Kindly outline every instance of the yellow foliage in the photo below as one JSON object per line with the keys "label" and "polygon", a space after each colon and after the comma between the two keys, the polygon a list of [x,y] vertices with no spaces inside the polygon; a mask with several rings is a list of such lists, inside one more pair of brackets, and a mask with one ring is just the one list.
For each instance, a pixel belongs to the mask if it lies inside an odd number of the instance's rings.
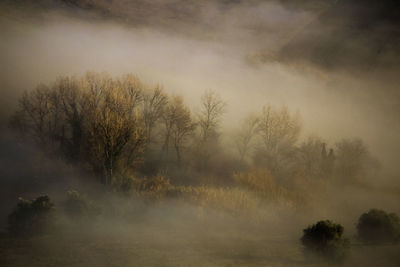
{"label": "yellow foliage", "polygon": [[270,172],[266,169],[261,168],[257,168],[245,173],[238,173],[234,174],[234,179],[239,185],[255,192],[257,196],[261,197],[288,205],[303,204],[304,200],[303,196],[291,191],[284,187],[280,185],[276,182],[276,178],[272,176]]}
{"label": "yellow foliage", "polygon": [[179,199],[191,204],[223,211],[234,214],[251,213],[256,213],[255,210],[259,208],[262,202],[263,201],[250,192],[236,187],[228,187],[220,188],[205,186],[179,186],[177,187],[171,187],[167,192],[167,196]]}

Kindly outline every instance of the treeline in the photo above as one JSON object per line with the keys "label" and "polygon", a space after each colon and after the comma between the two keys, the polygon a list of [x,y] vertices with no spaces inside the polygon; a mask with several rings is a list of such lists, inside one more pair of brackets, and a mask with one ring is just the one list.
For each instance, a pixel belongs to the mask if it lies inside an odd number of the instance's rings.
{"label": "treeline", "polygon": [[[199,101],[200,109],[194,114],[186,104],[181,96],[167,94],[160,85],[150,87],[143,84],[136,76],[130,75],[114,78],[104,73],[88,73],[81,77],[62,77],[49,85],[40,85],[34,90],[25,93],[21,96],[18,109],[9,122],[14,130],[33,140],[49,154],[62,156],[69,162],[79,165],[93,173],[101,183],[118,188],[127,188],[133,178],[152,177],[159,174],[166,176],[174,183],[228,185],[235,182],[234,177],[247,177],[243,180],[249,180],[249,175],[233,175],[239,173],[250,173],[257,169],[264,169],[278,184],[290,186],[307,179],[339,180],[349,182],[359,181],[365,176],[373,161],[365,146],[361,140],[343,140],[329,148],[320,138],[309,138],[304,141],[300,140],[302,126],[300,115],[291,113],[286,107],[278,108],[266,105],[259,114],[249,116],[239,124],[235,132],[223,133],[221,126],[223,115],[226,110],[226,103],[214,91],[206,91]],[[232,140],[223,146],[221,137]],[[257,183],[254,179],[245,183]],[[232,147],[236,152],[232,153]]]}

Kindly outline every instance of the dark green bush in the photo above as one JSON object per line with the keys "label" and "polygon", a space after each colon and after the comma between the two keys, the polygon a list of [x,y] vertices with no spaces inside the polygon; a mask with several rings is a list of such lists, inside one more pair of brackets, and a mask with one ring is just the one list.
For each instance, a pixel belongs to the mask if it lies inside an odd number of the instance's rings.
{"label": "dark green bush", "polygon": [[400,239],[400,219],[396,214],[392,213],[386,213],[385,211],[376,209],[371,209],[370,211],[361,215],[358,222],[357,226],[358,234],[359,239],[365,242],[379,243],[386,242],[398,242]]}
{"label": "dark green bush", "polygon": [[348,253],[350,246],[349,240],[342,237],[344,229],[340,224],[336,224],[328,220],[320,221],[313,225],[303,230],[304,234],[301,241],[305,248],[305,253],[308,255],[312,254],[321,258],[332,261],[339,262],[343,261],[346,257]]}
{"label": "dark green bush", "polygon": [[35,199],[30,201],[19,198],[17,206],[8,216],[8,228],[11,233],[18,235],[31,234],[35,234],[44,232],[48,227],[51,223],[53,218],[54,205],[50,199],[47,195],[42,195]]}
{"label": "dark green bush", "polygon": [[64,209],[67,215],[68,216],[72,219],[76,220],[77,219],[92,218],[100,214],[100,209],[94,203],[90,201],[83,195],[76,191],[72,190],[67,192],[67,199],[63,204]]}

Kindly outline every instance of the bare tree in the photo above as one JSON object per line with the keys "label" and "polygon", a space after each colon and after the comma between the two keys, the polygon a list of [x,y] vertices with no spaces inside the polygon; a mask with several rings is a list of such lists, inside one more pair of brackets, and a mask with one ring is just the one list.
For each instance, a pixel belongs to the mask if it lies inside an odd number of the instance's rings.
{"label": "bare tree", "polygon": [[349,183],[356,182],[360,182],[364,179],[368,178],[368,174],[372,174],[379,169],[379,165],[378,161],[371,156],[367,148],[364,143],[361,139],[343,139],[335,144],[335,172],[336,178],[344,182]]}
{"label": "bare tree", "polygon": [[143,119],[145,127],[146,139],[147,144],[150,144],[152,140],[152,133],[155,126],[158,121],[162,119],[163,112],[168,102],[168,98],[161,86],[157,86],[144,92],[143,110]]}
{"label": "bare tree", "polygon": [[53,87],[53,94],[56,95],[58,100],[56,105],[60,107],[64,122],[62,126],[61,135],[58,137],[61,144],[61,148],[69,159],[75,161],[79,159],[81,151],[81,146],[83,138],[83,123],[85,118],[84,105],[83,100],[84,102],[83,94],[79,86],[79,82],[76,78],[62,77],[57,80]]}
{"label": "bare tree", "polygon": [[251,115],[244,119],[240,128],[234,138],[235,144],[240,157],[240,161],[244,161],[246,157],[249,153],[251,151],[253,142],[257,134],[259,121],[259,118],[255,116]]}
{"label": "bare tree", "polygon": [[259,133],[262,139],[266,149],[271,152],[275,152],[280,149],[293,146],[297,141],[300,135],[301,127],[300,119],[299,114],[291,115],[286,107],[282,107],[281,109],[275,109],[270,106],[264,106],[260,117],[258,126]]}
{"label": "bare tree", "polygon": [[47,149],[55,142],[57,137],[60,132],[61,116],[59,109],[59,105],[57,105],[57,98],[49,87],[44,85],[40,85],[34,90],[30,92],[25,92],[19,101],[19,108],[11,119],[11,126],[18,130],[25,135],[32,137],[40,146]]}
{"label": "bare tree", "polygon": [[170,144],[174,147],[176,154],[178,165],[180,165],[182,160],[182,149],[187,141],[188,137],[192,134],[195,128],[195,124],[192,120],[190,110],[184,105],[182,97],[177,96],[173,96],[167,106],[166,106],[163,118],[165,127],[165,138],[164,142],[163,149],[164,156],[168,156]]}
{"label": "bare tree", "polygon": [[256,164],[266,166],[276,177],[288,177],[290,173],[294,170],[296,163],[296,143],[299,137],[301,128],[300,118],[298,114],[291,115],[286,107],[276,109],[270,106],[264,106],[259,119],[258,135],[260,136],[263,145],[257,148],[254,158]]}
{"label": "bare tree", "polygon": [[326,145],[320,138],[316,137],[310,137],[306,140],[299,146],[297,156],[298,154],[298,168],[304,176],[314,178],[321,178],[325,176],[324,169],[325,162],[329,159],[326,153]]}
{"label": "bare tree", "polygon": [[213,91],[209,90],[204,93],[201,99],[201,107],[200,111],[198,115],[198,123],[201,131],[200,136],[201,134],[201,141],[205,143],[211,138],[218,136],[218,129],[220,125],[220,121],[221,117],[225,111],[226,105],[217,93]]}
{"label": "bare tree", "polygon": [[219,130],[221,122],[221,118],[226,109],[226,105],[219,96],[220,95],[213,91],[209,90],[202,95],[201,100],[201,104],[199,112],[197,114],[197,123],[199,126],[199,133],[196,150],[196,155],[198,158],[196,163],[199,170],[205,170],[210,166],[208,166],[210,158],[213,155],[218,151],[219,145]]}
{"label": "bare tree", "polygon": [[139,108],[142,101],[142,87],[140,82],[135,76],[127,75],[119,79],[113,79],[106,74],[88,73],[82,78],[63,77],[58,79],[52,86],[40,86],[35,90],[22,96],[19,109],[15,114],[11,124],[25,134],[31,136],[43,147],[50,147],[54,150],[59,150],[68,158],[82,160],[89,164],[95,173],[101,177],[104,184],[111,184],[115,170],[121,170],[121,159],[125,160],[124,167],[129,166],[141,153],[145,139],[141,112]]}
{"label": "bare tree", "polygon": [[185,106],[184,106],[182,98],[176,96],[172,101],[171,105],[175,111],[175,116],[174,123],[172,126],[172,131],[171,131],[173,139],[174,146],[176,153],[178,165],[181,165],[182,157],[182,150],[188,138],[193,132],[195,128],[196,124],[192,121],[191,114],[190,110]]}
{"label": "bare tree", "polygon": [[127,158],[133,161],[133,157],[138,154],[145,141],[143,128],[141,124],[141,115],[139,111],[139,105],[141,101],[141,87],[137,86],[138,82],[134,76],[126,76],[121,79],[116,81],[111,80],[104,83],[100,99],[95,95],[96,91],[90,91],[87,111],[89,118],[86,129],[87,138],[90,155],[90,161],[96,173],[102,174],[104,184],[111,184],[116,169],[123,153],[128,153]]}
{"label": "bare tree", "polygon": [[170,144],[171,142],[172,129],[175,122],[176,114],[176,110],[174,106],[169,103],[165,108],[163,114],[162,118],[164,127],[164,140],[161,153],[163,158],[168,157]]}

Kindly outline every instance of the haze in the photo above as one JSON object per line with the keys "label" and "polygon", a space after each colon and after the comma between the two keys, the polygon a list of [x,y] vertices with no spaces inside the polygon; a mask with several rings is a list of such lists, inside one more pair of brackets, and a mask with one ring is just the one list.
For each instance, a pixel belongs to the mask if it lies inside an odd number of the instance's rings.
{"label": "haze", "polygon": [[[327,188],[327,195],[313,196],[312,211],[306,215],[269,204],[268,207],[256,206],[262,221],[269,225],[266,229],[257,224],[251,226],[267,236],[275,224],[281,224],[278,232],[285,232],[284,238],[290,240],[288,247],[295,255],[299,254],[294,242],[306,225],[329,216],[340,221],[355,235],[355,221],[361,213],[370,208],[377,207],[399,212],[400,108],[399,79],[400,63],[400,32],[399,8],[395,1],[324,0],[284,1],[275,0],[263,1],[216,1],[146,0],[128,1],[52,0],[30,1],[5,1],[0,4],[0,89],[0,122],[3,168],[1,180],[5,186],[11,183],[13,174],[27,181],[36,175],[45,177],[60,176],[61,184],[51,184],[33,190],[61,199],[66,190],[74,189],[92,196],[98,196],[97,184],[86,183],[87,172],[60,159],[46,158],[32,140],[15,141],[9,126],[10,118],[18,109],[18,101],[24,91],[33,92],[39,84],[52,84],[58,77],[84,77],[87,72],[106,73],[115,78],[130,73],[136,75],[147,87],[162,86],[168,95],[181,95],[194,118],[201,110],[201,99],[205,92],[215,92],[226,104],[219,129],[221,146],[225,152],[234,158],[234,142],[235,134],[249,114],[259,114],[264,106],[287,107],[291,114],[300,113],[302,130],[297,145],[317,135],[330,148],[344,139],[361,138],[371,156],[374,170],[365,175],[365,182],[359,187],[337,185]],[[265,263],[271,260],[271,264],[289,266],[303,265],[301,260],[286,260],[284,256],[273,257],[281,248],[274,243],[270,257],[265,261],[254,260],[264,252],[257,250],[258,235],[247,229],[241,236],[240,229],[247,223],[206,207],[201,219],[212,228],[205,239],[197,230],[202,227],[192,217],[198,210],[178,202],[166,207],[146,207],[148,215],[140,215],[138,228],[127,236],[139,235],[138,240],[141,259],[155,243],[164,250],[166,245],[152,239],[152,233],[163,235],[162,242],[177,242],[177,251],[188,242],[190,259],[174,262],[175,252],[157,257],[152,261],[135,263],[154,266],[162,262],[158,257],[165,257],[171,266],[190,263],[195,265],[206,257],[203,266],[228,266]],[[214,261],[207,248],[215,246],[216,254],[221,252],[221,248],[237,238],[245,243],[238,250],[253,250],[248,263],[245,257],[236,262]],[[128,233],[122,209],[130,204],[123,204],[112,221],[104,220],[94,236],[114,223],[120,225],[108,235],[118,239]],[[6,187],[2,216],[7,214],[21,192],[28,192],[26,198],[37,197],[21,182],[20,187]],[[170,229],[181,228],[184,221],[188,223],[176,238],[180,240],[190,236],[189,241],[172,241]],[[231,166],[221,159],[221,170],[208,176],[227,172]],[[48,162],[41,172],[33,167],[35,160]],[[111,196],[114,207],[125,201],[118,196]],[[104,266],[129,265],[129,260],[109,263]],[[298,229],[286,221],[291,218],[301,225]],[[355,253],[358,260],[362,257],[370,248]],[[218,235],[225,224],[233,224],[230,228]],[[352,200],[359,206],[344,209]],[[140,210],[139,206],[146,201],[139,198],[135,211]],[[161,221],[161,226],[155,223],[146,228],[146,222]],[[197,184],[205,185],[208,180],[204,178]],[[108,194],[100,205],[106,205]],[[212,238],[216,238],[216,244],[209,244]],[[193,171],[193,178],[202,175]],[[397,263],[391,257],[387,263]],[[232,167],[232,173],[240,171]],[[181,177],[192,175],[190,171]],[[166,215],[164,208],[172,212]],[[358,261],[352,258],[351,265]]]}

